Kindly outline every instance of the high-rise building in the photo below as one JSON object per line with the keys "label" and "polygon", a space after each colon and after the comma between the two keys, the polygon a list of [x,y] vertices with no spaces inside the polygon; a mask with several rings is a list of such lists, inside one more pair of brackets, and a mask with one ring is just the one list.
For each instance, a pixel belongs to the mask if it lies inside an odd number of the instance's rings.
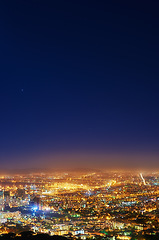
{"label": "high-rise building", "polygon": [[3,211],[4,207],[4,203],[3,196],[4,193],[3,190],[0,190],[0,211]]}
{"label": "high-rise building", "polygon": [[4,194],[3,190],[0,190],[0,199],[3,198],[3,194]]}
{"label": "high-rise building", "polygon": [[25,189],[17,189],[16,193],[16,197],[19,198],[25,199]]}
{"label": "high-rise building", "polygon": [[40,197],[36,196],[30,201],[30,203],[29,204],[32,209],[36,211],[37,210],[42,210],[42,203]]}
{"label": "high-rise building", "polygon": [[3,194],[4,198],[4,202],[5,204],[9,204],[10,196],[10,191],[4,191],[4,196]]}
{"label": "high-rise building", "polygon": [[33,199],[34,202],[34,206],[37,207],[37,210],[41,210],[41,201],[40,197],[37,197],[37,196]]}

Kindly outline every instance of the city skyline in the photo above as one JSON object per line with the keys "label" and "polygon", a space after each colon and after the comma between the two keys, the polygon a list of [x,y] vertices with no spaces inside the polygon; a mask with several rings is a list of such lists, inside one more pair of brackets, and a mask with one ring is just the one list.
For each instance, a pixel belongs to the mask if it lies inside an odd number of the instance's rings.
{"label": "city skyline", "polygon": [[33,235],[37,239],[38,236],[43,238],[52,239],[48,236],[55,236],[57,240],[61,236],[71,240],[81,239],[85,240],[89,239],[122,240],[143,240],[158,239],[159,235],[158,225],[159,219],[158,215],[159,209],[159,200],[158,196],[159,190],[159,172],[147,172],[143,173],[135,171],[105,171],[104,169],[100,171],[92,170],[88,171],[67,171],[44,173],[45,172],[33,173],[18,173],[10,175],[8,174],[0,175],[0,235],[2,239],[12,239],[29,234],[28,239]]}

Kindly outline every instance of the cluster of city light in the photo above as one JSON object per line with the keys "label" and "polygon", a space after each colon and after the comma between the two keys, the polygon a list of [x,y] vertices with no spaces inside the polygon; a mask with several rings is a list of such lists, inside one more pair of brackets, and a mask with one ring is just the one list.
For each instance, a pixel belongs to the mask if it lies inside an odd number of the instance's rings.
{"label": "cluster of city light", "polygon": [[69,183],[68,182],[64,183],[58,183],[60,182],[52,184],[49,186],[48,187],[48,191],[43,192],[43,196],[45,194],[51,194],[55,192],[53,191],[59,191],[63,190],[66,191],[70,191],[81,190],[81,189],[85,190],[89,190],[91,188],[88,186],[83,184],[79,184]]}
{"label": "cluster of city light", "polygon": [[[51,175],[30,175],[23,177],[1,178],[0,183],[0,222],[1,224],[0,231],[5,233],[7,228],[2,226],[5,223],[9,232],[10,223],[18,223],[22,226],[29,225],[31,230],[38,232],[42,232],[51,234],[66,235],[70,232],[75,236],[82,234],[82,239],[86,239],[86,236],[93,237],[96,235],[104,236],[104,231],[117,231],[116,237],[120,239],[129,239],[129,237],[122,236],[123,231],[132,227],[137,232],[143,230],[143,227],[137,223],[137,219],[142,215],[146,222],[146,216],[149,216],[149,221],[145,229],[149,230],[149,226],[153,227],[156,211],[158,211],[159,201],[158,195],[159,193],[159,178],[157,174],[148,176],[145,173],[144,176],[138,172],[134,174],[116,173],[87,174],[75,175],[60,173],[55,176]],[[77,225],[77,221],[81,227],[86,219],[88,223],[83,229]],[[22,186],[22,179],[24,183]],[[51,217],[56,215],[57,217]]]}

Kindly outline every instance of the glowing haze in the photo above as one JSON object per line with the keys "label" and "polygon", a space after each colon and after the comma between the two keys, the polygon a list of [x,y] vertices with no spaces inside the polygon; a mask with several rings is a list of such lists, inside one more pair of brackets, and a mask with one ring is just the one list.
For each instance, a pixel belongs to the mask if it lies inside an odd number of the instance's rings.
{"label": "glowing haze", "polygon": [[11,159],[14,165],[10,164],[11,160],[9,159],[4,161],[2,169],[31,169],[29,168],[38,169],[43,169],[47,171],[59,169],[57,170],[69,170],[77,168],[96,169],[103,169],[126,170],[131,169],[140,170],[158,170],[159,168],[158,158],[158,154],[142,154],[130,153],[132,154],[121,153],[115,154],[111,153],[107,154],[95,153],[66,153],[60,154],[47,154],[35,155],[35,154],[28,156],[23,156]]}

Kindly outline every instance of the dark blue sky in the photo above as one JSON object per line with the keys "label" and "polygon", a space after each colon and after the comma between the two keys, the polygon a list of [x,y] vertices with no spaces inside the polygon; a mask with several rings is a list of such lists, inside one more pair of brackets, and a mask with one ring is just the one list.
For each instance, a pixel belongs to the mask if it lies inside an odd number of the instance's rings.
{"label": "dark blue sky", "polygon": [[[131,156],[135,154],[150,155],[151,162],[156,166],[157,162],[151,155],[159,156],[159,68],[159,19],[158,10],[159,6],[157,2],[101,1],[19,1],[1,1],[0,8],[0,44],[1,48],[0,79],[0,159],[2,166],[15,168],[19,166],[23,167],[22,161],[27,159],[28,163],[23,166],[32,167],[39,157],[39,167],[48,154],[53,159],[48,163],[54,165],[55,160],[53,156],[74,154],[74,163],[80,154],[96,155],[105,154],[116,154],[116,160],[120,164],[117,158],[118,154],[127,154]],[[89,156],[88,163],[93,163]],[[132,160],[127,157],[127,164]],[[107,158],[105,165],[110,162]],[[145,162],[143,157],[141,163]]]}

